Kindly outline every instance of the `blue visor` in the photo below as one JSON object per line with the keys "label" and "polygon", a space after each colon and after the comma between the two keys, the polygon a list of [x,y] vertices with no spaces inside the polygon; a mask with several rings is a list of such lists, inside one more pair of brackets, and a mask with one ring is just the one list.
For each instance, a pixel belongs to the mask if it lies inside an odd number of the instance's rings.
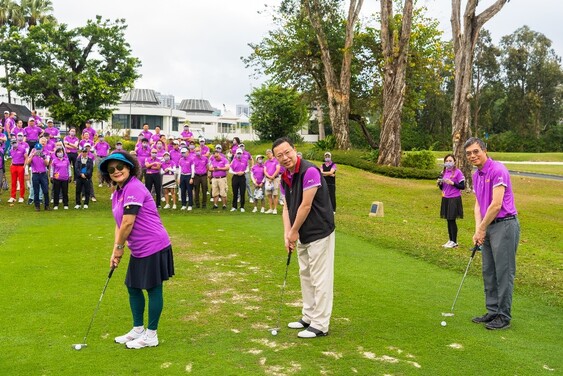
{"label": "blue visor", "polygon": [[134,164],[126,158],[123,154],[118,152],[119,153],[115,153],[111,154],[102,160],[99,165],[99,170],[103,173],[107,173],[107,167],[110,161],[115,160],[120,161],[125,163],[131,167],[134,167]]}

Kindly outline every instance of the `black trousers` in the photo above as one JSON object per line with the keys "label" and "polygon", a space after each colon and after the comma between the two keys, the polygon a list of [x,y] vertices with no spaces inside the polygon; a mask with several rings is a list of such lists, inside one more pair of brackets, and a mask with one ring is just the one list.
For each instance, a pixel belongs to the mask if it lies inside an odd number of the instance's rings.
{"label": "black trousers", "polygon": [[200,208],[200,190],[202,195],[201,201],[203,209],[206,207],[207,199],[206,195],[208,187],[207,186],[207,173],[201,176],[196,174],[194,177],[194,183],[193,188],[194,186],[195,200],[195,206]]}
{"label": "black trousers", "polygon": [[34,191],[34,197],[33,199],[35,207],[38,208],[40,207],[40,202],[39,198],[40,194],[40,188],[43,193],[44,206],[47,207],[49,206],[49,197],[48,180],[47,173],[32,173],[32,183]]}
{"label": "black trousers", "polygon": [[238,175],[233,175],[232,180],[232,186],[233,194],[232,207],[237,209],[237,204],[238,198],[240,195],[240,207],[244,209],[245,201],[246,179],[245,175],[240,176]]}
{"label": "black trousers", "polygon": [[54,206],[58,206],[60,194],[62,193],[63,204],[64,206],[68,206],[69,202],[68,193],[68,180],[61,180],[53,179],[54,199]]}
{"label": "black trousers", "polygon": [[147,189],[151,192],[154,186],[154,191],[156,196],[155,201],[157,207],[160,207],[161,201],[161,175],[158,173],[152,174],[148,174],[147,172],[145,179],[145,185]]}
{"label": "black trousers", "polygon": [[80,201],[82,196],[83,193],[84,195],[84,205],[89,205],[90,195],[90,185],[91,179],[84,179],[80,175],[76,176],[76,205],[80,205]]}
{"label": "black trousers", "polygon": [[191,173],[190,175],[186,175],[182,174],[180,177],[180,193],[182,206],[193,206],[193,188],[191,183],[190,185]]}
{"label": "black trousers", "polygon": [[78,155],[78,153],[76,152],[68,152],[67,155],[69,159],[70,165],[72,166],[73,176],[73,180],[76,182],[79,175],[76,170],[75,166]]}
{"label": "black trousers", "polygon": [[327,186],[331,203],[333,208],[333,211],[336,212],[336,193],[335,195],[336,188],[335,184],[327,184]]}

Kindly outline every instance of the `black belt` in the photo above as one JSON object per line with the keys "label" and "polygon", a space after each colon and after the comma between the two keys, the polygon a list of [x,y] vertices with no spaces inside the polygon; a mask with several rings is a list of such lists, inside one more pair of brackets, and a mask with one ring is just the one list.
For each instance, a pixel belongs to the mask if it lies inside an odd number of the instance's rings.
{"label": "black belt", "polygon": [[12,166],[24,166],[24,164],[18,164],[12,163]]}
{"label": "black belt", "polygon": [[510,215],[512,216],[507,216],[499,218],[494,219],[491,223],[493,224],[506,221],[513,220],[517,218],[517,216],[515,215]]}
{"label": "black belt", "polygon": [[207,174],[195,174],[195,175],[200,177],[207,176]]}
{"label": "black belt", "polygon": [[223,177],[211,177],[214,179],[219,179],[226,178],[226,176],[221,176]]}

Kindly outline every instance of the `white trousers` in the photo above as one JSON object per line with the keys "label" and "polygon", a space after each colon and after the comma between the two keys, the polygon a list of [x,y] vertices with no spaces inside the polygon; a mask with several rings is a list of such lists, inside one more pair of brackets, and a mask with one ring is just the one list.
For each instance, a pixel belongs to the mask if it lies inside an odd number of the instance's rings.
{"label": "white trousers", "polygon": [[333,303],[334,265],[335,237],[335,231],[328,236],[310,243],[305,244],[298,242],[297,247],[299,266],[299,270],[303,302],[302,317],[303,321],[310,324],[314,328],[328,333]]}

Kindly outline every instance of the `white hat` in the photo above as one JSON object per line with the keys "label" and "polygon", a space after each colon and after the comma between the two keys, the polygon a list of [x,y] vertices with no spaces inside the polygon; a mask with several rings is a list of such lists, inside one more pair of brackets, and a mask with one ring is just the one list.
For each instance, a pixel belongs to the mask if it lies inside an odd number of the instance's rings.
{"label": "white hat", "polygon": [[235,154],[242,154],[243,152],[244,151],[240,148],[237,148]]}
{"label": "white hat", "polygon": [[181,150],[181,154],[182,153],[188,152],[188,149],[184,147],[182,148],[181,148],[180,152]]}
{"label": "white hat", "polygon": [[222,146],[219,144],[218,143],[215,147],[215,149],[221,149],[222,151]]}

